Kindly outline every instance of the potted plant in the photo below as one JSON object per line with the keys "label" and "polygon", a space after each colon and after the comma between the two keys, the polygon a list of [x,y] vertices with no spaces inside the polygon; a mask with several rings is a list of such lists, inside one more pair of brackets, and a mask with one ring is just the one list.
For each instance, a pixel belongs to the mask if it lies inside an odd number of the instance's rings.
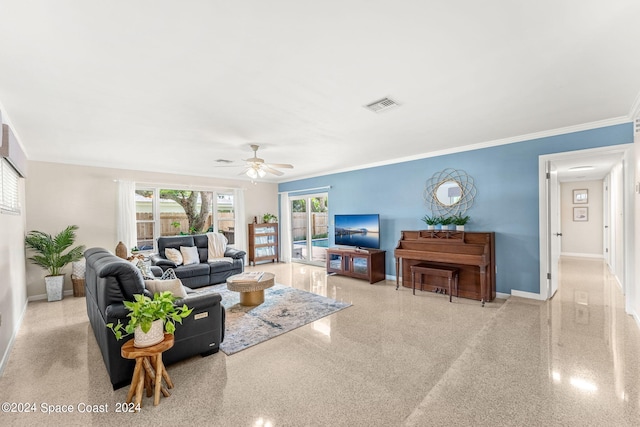
{"label": "potted plant", "polygon": [[182,323],[182,319],[190,315],[193,309],[188,308],[186,304],[180,307],[173,305],[176,299],[170,291],[155,293],[153,298],[138,294],[134,295],[134,301],[124,301],[124,305],[130,311],[127,315],[129,319],[128,323],[124,326],[119,319],[117,324],[110,323],[106,325],[114,334],[117,340],[134,333],[134,347],[147,347],[161,342],[164,338],[164,333],[173,334],[176,328],[175,323]]}
{"label": "potted plant", "polygon": [[451,225],[452,225],[452,217],[442,217],[440,222],[442,225],[442,229],[445,230],[449,230]]}
{"label": "potted plant", "polygon": [[459,214],[452,216],[452,221],[455,226],[457,231],[464,231],[465,225],[470,219],[470,217],[468,216],[462,216]]}
{"label": "potted plant", "polygon": [[273,223],[277,222],[277,217],[274,215],[269,213],[265,213],[263,216],[263,222],[266,223]]}
{"label": "potted plant", "polygon": [[438,217],[435,216],[431,217],[427,215],[425,215],[421,220],[425,222],[427,226],[427,230],[434,230],[438,220]]}
{"label": "potted plant", "polygon": [[[61,300],[63,296],[64,279],[65,275],[61,273],[62,269],[68,264],[74,261],[78,261],[82,258],[85,247],[82,245],[69,249],[74,244],[76,237],[75,232],[79,227],[75,225],[70,225],[64,230],[54,236],[40,231],[30,231],[25,238],[25,245],[37,253],[28,259],[35,264],[44,268],[50,272],[45,278],[45,283],[48,301],[54,301]],[[67,253],[62,253],[69,248]]]}

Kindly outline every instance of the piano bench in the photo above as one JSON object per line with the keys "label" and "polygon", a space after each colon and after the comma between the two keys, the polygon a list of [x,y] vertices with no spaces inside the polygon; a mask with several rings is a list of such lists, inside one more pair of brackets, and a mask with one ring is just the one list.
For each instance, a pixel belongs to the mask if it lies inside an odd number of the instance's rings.
{"label": "piano bench", "polygon": [[420,290],[423,291],[423,285],[422,276],[425,275],[430,276],[443,277],[448,279],[448,290],[450,303],[452,300],[452,284],[458,298],[458,283],[459,269],[454,267],[445,266],[436,264],[424,263],[420,263],[411,266],[410,268],[412,281],[413,295],[415,295],[416,283],[415,278],[416,274],[419,274],[420,280]]}

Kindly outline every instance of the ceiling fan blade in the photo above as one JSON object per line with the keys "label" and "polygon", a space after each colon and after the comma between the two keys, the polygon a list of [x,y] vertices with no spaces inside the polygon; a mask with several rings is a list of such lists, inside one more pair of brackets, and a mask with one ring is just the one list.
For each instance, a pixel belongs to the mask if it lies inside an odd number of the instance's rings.
{"label": "ceiling fan blade", "polygon": [[289,164],[280,164],[270,163],[266,166],[268,166],[272,168],[283,168],[292,169],[293,167],[293,165]]}
{"label": "ceiling fan blade", "polygon": [[251,168],[249,167],[247,168],[246,168],[241,172],[237,175],[243,175],[247,173],[247,170],[248,172]]}
{"label": "ceiling fan blade", "polygon": [[262,165],[262,170],[268,172],[277,176],[279,176],[283,175],[283,172],[277,170],[272,168],[265,164]]}

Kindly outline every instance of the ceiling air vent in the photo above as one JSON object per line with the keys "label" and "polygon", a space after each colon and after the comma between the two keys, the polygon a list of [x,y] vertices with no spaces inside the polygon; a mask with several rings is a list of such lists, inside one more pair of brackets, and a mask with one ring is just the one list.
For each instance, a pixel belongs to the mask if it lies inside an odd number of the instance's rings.
{"label": "ceiling air vent", "polygon": [[391,109],[400,105],[391,98],[386,97],[376,101],[365,106],[365,108],[377,113]]}

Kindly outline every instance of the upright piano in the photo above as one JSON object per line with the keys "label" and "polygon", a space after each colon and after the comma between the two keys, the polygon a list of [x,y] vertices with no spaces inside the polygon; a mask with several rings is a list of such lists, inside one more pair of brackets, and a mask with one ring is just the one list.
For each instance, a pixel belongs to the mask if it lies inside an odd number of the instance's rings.
{"label": "upright piano", "polygon": [[[420,230],[418,231],[401,231],[401,237],[395,250],[397,290],[402,279],[402,287],[412,287],[410,270],[411,266],[422,262],[426,262],[459,268],[459,282],[458,286],[459,296],[482,301],[482,305],[487,301],[495,300],[495,232],[475,232],[453,231]],[[424,289],[430,291],[444,287],[443,278],[434,277],[425,282]]]}

